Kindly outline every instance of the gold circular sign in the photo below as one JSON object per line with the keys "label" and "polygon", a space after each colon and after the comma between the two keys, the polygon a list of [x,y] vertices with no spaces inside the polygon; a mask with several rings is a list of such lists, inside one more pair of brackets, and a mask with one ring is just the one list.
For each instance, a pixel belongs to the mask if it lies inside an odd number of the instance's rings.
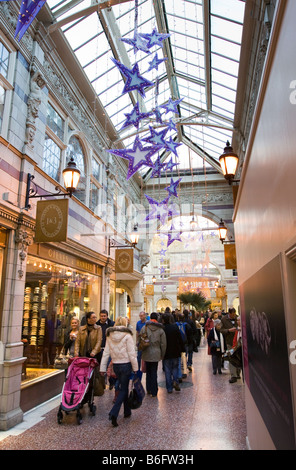
{"label": "gold circular sign", "polygon": [[128,272],[131,268],[131,267],[133,260],[132,258],[133,254],[133,250],[128,250],[132,253],[130,253],[124,250],[122,252],[118,254],[117,262],[119,269],[123,272]]}
{"label": "gold circular sign", "polygon": [[41,214],[40,225],[41,230],[44,235],[49,238],[53,238],[57,236],[61,229],[63,225],[63,214],[60,208],[56,204],[52,203],[47,206],[46,207]]}

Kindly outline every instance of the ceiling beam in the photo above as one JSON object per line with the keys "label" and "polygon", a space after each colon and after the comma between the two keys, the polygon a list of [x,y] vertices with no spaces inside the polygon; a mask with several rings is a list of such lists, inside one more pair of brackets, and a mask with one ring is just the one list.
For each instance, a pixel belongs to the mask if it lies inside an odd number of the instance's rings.
{"label": "ceiling beam", "polygon": [[[128,1],[133,1],[131,0],[114,0],[104,1],[100,3],[95,0],[92,5],[79,11],[74,13],[63,19],[59,21],[56,21],[49,25],[47,25],[49,33],[51,33],[57,29],[67,24],[80,18],[88,16],[93,13],[99,11],[106,9],[118,4],[124,3]],[[84,0],[73,0],[65,6],[61,8],[55,12],[53,12],[55,19],[69,11]]]}
{"label": "ceiling beam", "polygon": [[208,111],[212,109],[211,83],[211,58],[210,35],[210,4],[209,0],[203,0],[203,9],[204,31],[204,48],[205,70],[205,76],[206,78],[205,83],[206,93],[207,105]]}

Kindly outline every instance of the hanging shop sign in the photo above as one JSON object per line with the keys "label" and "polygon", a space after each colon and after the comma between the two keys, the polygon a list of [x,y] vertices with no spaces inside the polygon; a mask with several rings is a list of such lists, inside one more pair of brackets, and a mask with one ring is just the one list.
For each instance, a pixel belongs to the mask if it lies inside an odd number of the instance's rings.
{"label": "hanging shop sign", "polygon": [[216,297],[219,298],[224,298],[226,295],[225,287],[218,287],[216,291]]}
{"label": "hanging shop sign", "polygon": [[115,272],[118,273],[132,273],[133,271],[133,256],[134,254],[133,249],[129,248],[127,249],[123,248],[125,249],[116,249],[115,256]]}
{"label": "hanging shop sign", "polygon": [[155,295],[154,294],[154,285],[152,284],[150,285],[146,285],[146,295],[151,296]]}
{"label": "hanging shop sign", "polygon": [[230,243],[232,244],[225,244],[224,246],[225,266],[226,269],[237,269],[236,252],[235,243]]}
{"label": "hanging shop sign", "polygon": [[60,200],[37,201],[36,227],[35,242],[37,243],[58,242],[67,241],[68,213],[69,199],[62,199]]}

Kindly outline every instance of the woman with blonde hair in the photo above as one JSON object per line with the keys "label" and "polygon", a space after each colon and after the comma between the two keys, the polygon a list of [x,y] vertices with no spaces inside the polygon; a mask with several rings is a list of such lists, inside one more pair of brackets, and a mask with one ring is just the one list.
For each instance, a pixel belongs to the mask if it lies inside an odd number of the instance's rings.
{"label": "woman with blonde hair", "polygon": [[133,339],[133,334],[128,325],[127,319],[124,317],[118,317],[115,322],[115,325],[106,330],[106,343],[100,366],[100,372],[103,376],[106,372],[109,356],[112,359],[114,372],[119,383],[119,392],[115,402],[109,414],[109,417],[114,427],[118,426],[117,419],[122,403],[124,406],[124,417],[129,417],[131,414],[131,410],[128,404],[128,392],[129,382],[132,371],[137,372],[138,368],[137,356]]}

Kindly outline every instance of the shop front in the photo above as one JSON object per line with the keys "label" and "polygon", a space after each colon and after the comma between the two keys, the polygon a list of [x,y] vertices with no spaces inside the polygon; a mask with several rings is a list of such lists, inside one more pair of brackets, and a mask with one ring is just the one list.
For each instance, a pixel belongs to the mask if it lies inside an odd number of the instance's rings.
{"label": "shop front", "polygon": [[[59,394],[64,378],[64,371],[55,368],[54,364],[56,355],[62,350],[66,333],[70,329],[71,318],[76,317],[80,322],[87,311],[92,310],[99,314],[101,301],[102,275],[102,267],[94,262],[45,244],[34,244],[29,247],[27,259],[22,328],[22,338],[26,360],[23,366],[21,392],[21,406],[24,411],[31,407],[38,394],[48,393],[48,388],[41,382],[50,381]],[[47,397],[38,397],[41,404]]]}

